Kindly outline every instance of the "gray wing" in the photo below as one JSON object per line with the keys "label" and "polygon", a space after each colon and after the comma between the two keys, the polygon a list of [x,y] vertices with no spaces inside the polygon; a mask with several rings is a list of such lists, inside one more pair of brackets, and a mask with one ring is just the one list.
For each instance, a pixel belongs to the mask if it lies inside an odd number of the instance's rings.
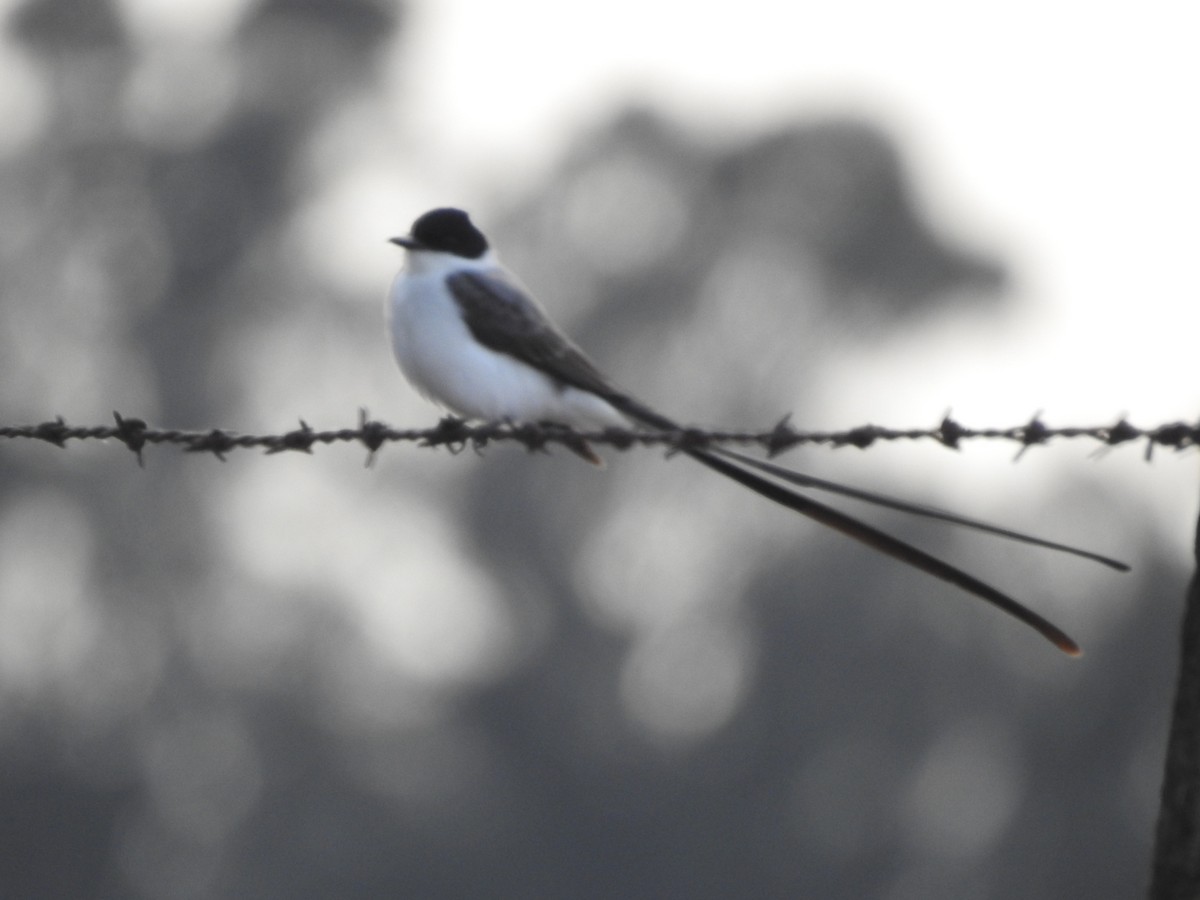
{"label": "gray wing", "polygon": [[524,290],[500,269],[489,272],[462,272],[447,277],[447,284],[457,301],[465,322],[475,339],[488,348],[515,358],[546,374],[564,387],[570,386],[596,394],[623,411],[640,410],[640,405],[613,386],[579,348],[553,325],[541,309]]}

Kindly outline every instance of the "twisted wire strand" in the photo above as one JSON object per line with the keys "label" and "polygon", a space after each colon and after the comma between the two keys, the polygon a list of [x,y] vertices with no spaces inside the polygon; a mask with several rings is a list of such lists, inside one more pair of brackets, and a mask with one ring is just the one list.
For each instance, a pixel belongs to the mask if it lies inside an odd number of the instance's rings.
{"label": "twisted wire strand", "polygon": [[1172,422],[1149,428],[1136,427],[1123,417],[1108,425],[1051,427],[1035,414],[1027,423],[1003,428],[970,428],[945,415],[933,428],[894,429],[870,424],[840,431],[805,431],[794,428],[788,415],[765,431],[735,431],[688,428],[678,430],[606,429],[599,431],[579,431],[555,424],[471,423],[453,417],[443,418],[435,427],[398,429],[371,417],[361,408],[357,427],[317,431],[302,419],[299,428],[276,434],[245,434],[226,429],[190,430],[153,427],[141,419],[114,412],[114,425],[78,426],[68,424],[61,416],[33,425],[0,426],[0,439],[39,440],[65,449],[69,441],[116,440],[124,444],[143,465],[143,449],[148,445],[178,445],[188,452],[209,453],[222,460],[234,450],[258,448],[270,454],[292,451],[311,453],[316,445],[357,442],[368,450],[368,464],[386,443],[412,443],[427,447],[445,447],[456,453],[468,447],[480,449],[493,442],[516,442],[532,452],[545,451],[553,445],[579,449],[593,443],[622,451],[637,447],[661,447],[671,451],[720,446],[760,447],[770,457],[800,445],[867,448],[878,442],[931,440],[954,450],[971,440],[1001,440],[1018,445],[1018,457],[1030,448],[1058,440],[1086,439],[1105,447],[1144,441],[1146,459],[1150,459],[1156,446],[1181,451],[1200,445],[1200,423]]}

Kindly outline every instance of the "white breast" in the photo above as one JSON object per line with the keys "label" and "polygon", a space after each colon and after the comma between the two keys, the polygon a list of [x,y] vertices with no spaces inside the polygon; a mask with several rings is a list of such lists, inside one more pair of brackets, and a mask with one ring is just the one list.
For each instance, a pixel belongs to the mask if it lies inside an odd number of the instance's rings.
{"label": "white breast", "polygon": [[[552,379],[514,358],[486,348],[473,338],[444,282],[448,271],[462,268],[462,260],[443,261],[445,255],[409,251],[409,265],[395,277],[388,296],[387,317],[394,353],[404,375],[422,395],[462,416],[479,420],[554,421],[585,428],[628,424],[624,417],[605,401],[590,393],[557,385]],[[472,264],[481,270],[496,267],[490,254]]]}

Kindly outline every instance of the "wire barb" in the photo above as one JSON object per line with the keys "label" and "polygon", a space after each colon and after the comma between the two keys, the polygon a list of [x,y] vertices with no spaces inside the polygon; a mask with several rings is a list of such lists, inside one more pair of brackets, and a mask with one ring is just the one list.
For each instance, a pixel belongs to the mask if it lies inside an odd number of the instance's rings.
{"label": "wire barb", "polygon": [[278,443],[266,448],[265,453],[269,455],[290,450],[294,450],[310,454],[312,453],[312,445],[315,440],[315,433],[305,421],[300,419],[300,429],[281,435]]}
{"label": "wire barb", "polygon": [[114,410],[113,414],[116,425],[116,438],[122,441],[130,451],[134,452],[139,467],[144,469],[145,465],[142,450],[146,442],[147,423],[139,418],[123,418],[120,413]]}

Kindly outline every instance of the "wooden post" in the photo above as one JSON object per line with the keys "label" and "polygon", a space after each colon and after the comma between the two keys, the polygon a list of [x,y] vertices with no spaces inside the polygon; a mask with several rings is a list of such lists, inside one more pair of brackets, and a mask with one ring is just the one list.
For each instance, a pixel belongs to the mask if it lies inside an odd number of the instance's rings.
{"label": "wooden post", "polygon": [[1200,897],[1200,522],[1198,520],[1195,547],[1196,567],[1185,598],[1178,682],[1167,749],[1149,900],[1195,900]]}

